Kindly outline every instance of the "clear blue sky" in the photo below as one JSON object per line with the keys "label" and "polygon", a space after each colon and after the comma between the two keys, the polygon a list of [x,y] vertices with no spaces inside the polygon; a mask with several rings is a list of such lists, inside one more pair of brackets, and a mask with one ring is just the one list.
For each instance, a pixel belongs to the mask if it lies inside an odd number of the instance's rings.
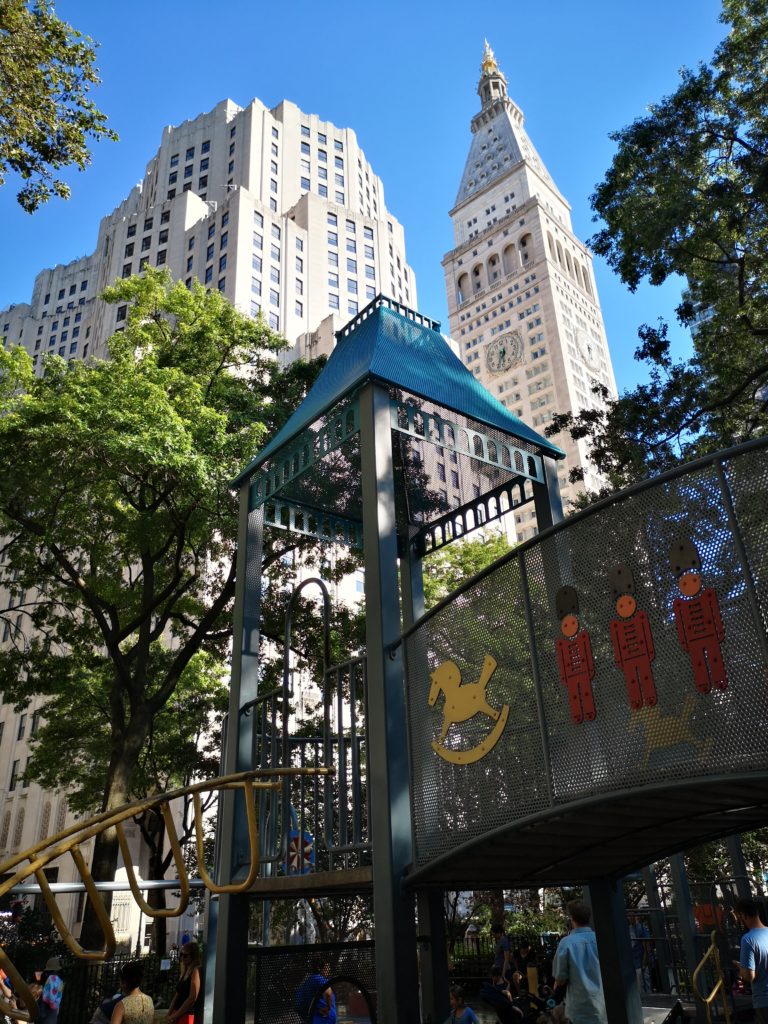
{"label": "clear blue sky", "polygon": [[[678,68],[708,59],[725,30],[718,20],[720,0],[541,0],[533,5],[516,0],[486,4],[409,0],[330,0],[324,4],[302,0],[232,0],[220,4],[171,0],[57,0],[56,13],[101,43],[98,57],[103,83],[93,96],[121,137],[120,143],[99,143],[87,172],[70,175],[74,196],[67,202],[55,200],[31,217],[16,206],[13,180],[0,190],[0,222],[5,242],[1,257],[0,306],[30,300],[34,274],[41,268],[70,260],[94,250],[99,220],[126,196],[159,144],[161,129],[206,111],[226,97],[244,106],[255,96],[271,107],[284,98],[340,126],[354,128],[369,160],[384,182],[387,206],[405,226],[408,259],[416,272],[420,310],[448,325],[441,258],[453,245],[449,210],[454,202],[470,140],[470,119],[480,106],[476,91],[484,37],[488,39],[507,78],[510,94],[523,110],[529,134],[571,207],[575,232],[585,240],[593,231],[588,197],[608,166],[614,146],[607,136],[644,113],[647,106],[676,87]],[[634,384],[640,371],[632,359],[638,325],[672,313],[680,289],[643,289],[632,295],[596,260],[597,282],[620,389]]]}

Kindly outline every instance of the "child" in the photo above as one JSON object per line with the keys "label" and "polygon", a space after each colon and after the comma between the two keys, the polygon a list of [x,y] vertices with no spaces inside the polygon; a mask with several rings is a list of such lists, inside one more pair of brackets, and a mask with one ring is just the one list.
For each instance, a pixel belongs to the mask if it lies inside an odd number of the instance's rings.
{"label": "child", "polygon": [[493,967],[490,972],[491,986],[497,991],[504,995],[511,1000],[512,999],[512,995],[509,984],[503,977],[501,969],[497,967]]}
{"label": "child", "polygon": [[450,1000],[452,1011],[446,1023],[447,1024],[479,1024],[479,1020],[477,1016],[471,1008],[465,1006],[465,1000],[463,988],[458,985],[453,985],[450,990]]}

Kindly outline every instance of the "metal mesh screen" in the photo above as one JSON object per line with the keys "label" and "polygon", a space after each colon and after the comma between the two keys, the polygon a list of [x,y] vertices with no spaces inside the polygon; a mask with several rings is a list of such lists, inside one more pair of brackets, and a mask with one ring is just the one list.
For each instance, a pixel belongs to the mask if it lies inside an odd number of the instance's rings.
{"label": "metal mesh screen", "polygon": [[[425,620],[406,640],[416,862],[419,867],[466,841],[569,801],[651,784],[768,767],[768,697],[765,625],[768,615],[768,455],[761,450],[663,481],[578,519],[508,559]],[[487,703],[498,711],[508,707],[508,720],[496,745],[474,763],[454,764],[435,750],[448,700],[441,693],[432,709],[428,705],[431,675],[447,661],[455,662],[464,683],[476,681],[489,654],[498,664],[487,686]],[[724,628],[721,649],[729,684],[704,693],[696,689],[695,649],[683,649],[675,599],[685,604],[669,559],[671,547],[682,539],[694,542],[700,557],[702,587],[713,590]],[[652,667],[658,704],[633,710],[612,637],[612,624],[618,617],[608,573],[622,562],[632,570],[637,608],[645,613],[655,651]],[[557,591],[564,586],[574,587],[578,596],[578,637],[588,632],[594,666],[592,685],[597,717],[575,724],[555,645],[562,636],[556,607]],[[488,714],[450,723],[442,745],[448,756],[478,749],[495,726]]]}
{"label": "metal mesh screen", "polygon": [[[338,976],[356,979],[370,995],[375,1013],[376,972],[375,967],[375,945],[372,940],[356,943],[346,943],[249,948],[249,982],[246,1021],[256,1024],[299,1024],[301,1017],[295,1007],[296,993],[309,971],[310,959],[317,956],[327,968],[330,979]],[[341,982],[332,986],[337,1002],[337,1011],[343,1004],[345,1013],[349,1006],[349,998],[355,989],[347,982]],[[340,1019],[355,1019],[363,1024],[372,1019],[356,999],[350,1014]]]}

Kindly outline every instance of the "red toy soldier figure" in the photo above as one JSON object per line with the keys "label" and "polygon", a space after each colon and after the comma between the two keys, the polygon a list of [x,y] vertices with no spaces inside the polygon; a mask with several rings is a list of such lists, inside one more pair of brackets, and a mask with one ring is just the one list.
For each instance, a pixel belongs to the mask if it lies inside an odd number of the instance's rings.
{"label": "red toy soldier figure", "polygon": [[630,706],[636,710],[644,705],[651,707],[658,703],[651,663],[655,657],[655,651],[647,615],[644,611],[638,610],[635,595],[635,586],[632,571],[627,565],[620,564],[609,570],[608,577],[619,618],[612,620],[610,625],[616,665],[624,673]]}
{"label": "red toy soldier figure", "polygon": [[711,588],[702,589],[700,557],[694,544],[688,540],[680,540],[670,548],[670,562],[683,598],[676,598],[673,605],[680,645],[689,654],[697,690],[704,694],[709,693],[713,685],[723,691],[728,685],[720,644],[724,636],[724,626],[721,618],[717,596]]}
{"label": "red toy soldier figure", "polygon": [[563,637],[556,640],[559,671],[561,683],[567,688],[571,715],[575,724],[581,724],[583,720],[592,721],[596,718],[596,712],[591,682],[595,674],[595,670],[589,633],[585,630],[580,631],[578,618],[579,606],[577,591],[573,587],[563,586],[556,592],[556,609]]}

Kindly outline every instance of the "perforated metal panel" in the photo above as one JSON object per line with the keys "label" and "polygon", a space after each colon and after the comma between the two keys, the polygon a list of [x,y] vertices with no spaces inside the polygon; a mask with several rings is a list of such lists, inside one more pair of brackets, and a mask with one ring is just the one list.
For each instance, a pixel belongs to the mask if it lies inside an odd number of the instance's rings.
{"label": "perforated metal panel", "polygon": [[[310,959],[316,956],[328,965],[328,974],[332,979],[338,976],[357,979],[370,995],[374,1014],[376,999],[375,945],[371,940],[357,943],[344,943],[291,946],[253,947],[249,949],[249,982],[246,1020],[255,1024],[299,1024],[301,1017],[295,1008],[294,1001],[297,990],[308,974]],[[338,1005],[347,1000],[352,986],[343,982],[333,986]],[[358,999],[355,1018],[363,1024],[374,1017],[363,1014]]]}
{"label": "perforated metal panel", "polygon": [[[768,610],[768,455],[763,448],[668,479],[573,520],[510,557],[419,624],[406,640],[416,865],[423,866],[469,840],[588,798],[678,782],[768,769],[768,673],[766,653]],[[432,747],[440,735],[444,697],[440,695],[433,709],[428,706],[431,673],[448,659],[458,665],[464,683],[475,681],[488,654],[499,664],[487,687],[488,704],[497,709],[509,708],[507,725],[493,749],[473,764],[448,763]],[[680,539],[693,541],[699,551],[703,587],[714,591],[725,631],[721,647],[728,679],[727,688],[698,692],[692,659],[682,645],[674,610],[676,597],[685,603],[670,563],[670,547]],[[618,617],[607,573],[620,562],[632,568],[637,605],[647,616],[655,650],[652,668],[658,700],[655,706],[631,709],[624,674],[617,665],[610,624]],[[588,632],[594,664],[595,720],[574,723],[565,684],[561,681],[556,644],[561,635],[555,595],[566,584],[578,592],[580,630]],[[471,751],[487,738],[495,723],[484,713],[450,725],[443,745],[450,751]]]}

